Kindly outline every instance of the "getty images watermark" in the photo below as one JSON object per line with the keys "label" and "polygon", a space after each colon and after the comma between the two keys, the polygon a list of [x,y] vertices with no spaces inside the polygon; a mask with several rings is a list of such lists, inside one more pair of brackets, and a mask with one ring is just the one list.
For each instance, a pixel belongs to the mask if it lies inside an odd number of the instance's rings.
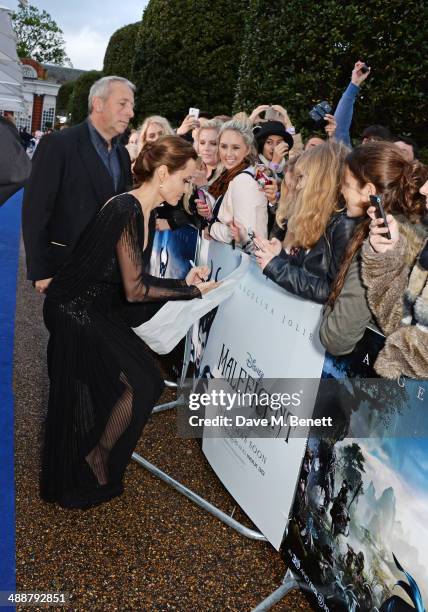
{"label": "getty images watermark", "polygon": [[313,412],[319,380],[310,379],[265,379],[252,387],[239,388],[239,380],[201,379],[195,388],[189,387],[183,398],[184,407],[177,412],[179,435],[186,437],[228,437],[232,436],[277,437],[285,438],[306,436],[310,427],[319,427],[324,430],[333,427],[333,418],[329,416],[314,417]]}
{"label": "getty images watermark", "polygon": [[280,438],[285,439],[303,437],[370,438],[428,437],[428,413],[424,408],[426,404],[425,389],[420,383],[402,385],[388,379],[336,379],[332,378],[318,379],[226,379],[210,377],[195,381],[187,380],[182,397],[184,403],[177,411],[178,436],[187,437],[229,437]]}

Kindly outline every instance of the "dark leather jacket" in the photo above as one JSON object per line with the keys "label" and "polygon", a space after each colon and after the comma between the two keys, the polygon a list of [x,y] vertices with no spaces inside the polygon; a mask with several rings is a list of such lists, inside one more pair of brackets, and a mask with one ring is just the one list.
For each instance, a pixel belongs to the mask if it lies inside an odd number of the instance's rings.
{"label": "dark leather jacket", "polygon": [[[336,276],[347,245],[361,219],[348,217],[345,212],[334,214],[329,222],[324,234],[308,252],[301,248],[296,255],[289,255],[283,250],[266,265],[263,272],[269,278],[286,290],[301,297],[319,303],[325,303],[329,295],[332,284]],[[275,224],[271,235],[281,240],[285,237],[285,231]]]}

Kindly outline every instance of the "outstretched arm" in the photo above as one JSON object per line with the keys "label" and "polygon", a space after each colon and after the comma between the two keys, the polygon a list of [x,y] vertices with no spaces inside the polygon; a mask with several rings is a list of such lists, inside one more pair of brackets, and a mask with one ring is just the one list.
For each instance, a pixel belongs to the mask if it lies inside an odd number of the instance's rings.
{"label": "outstretched arm", "polygon": [[352,72],[351,81],[341,98],[336,108],[334,115],[337,125],[335,136],[337,141],[342,141],[346,146],[351,146],[350,131],[353,115],[355,100],[360,90],[360,87],[370,73],[370,68],[367,73],[360,70],[365,66],[364,62],[357,61]]}
{"label": "outstretched arm", "polygon": [[144,272],[141,251],[138,242],[135,219],[125,227],[116,246],[116,252],[120,269],[125,296],[128,302],[183,300],[201,297],[201,292],[196,285],[188,286],[185,280],[165,279],[156,278]]}

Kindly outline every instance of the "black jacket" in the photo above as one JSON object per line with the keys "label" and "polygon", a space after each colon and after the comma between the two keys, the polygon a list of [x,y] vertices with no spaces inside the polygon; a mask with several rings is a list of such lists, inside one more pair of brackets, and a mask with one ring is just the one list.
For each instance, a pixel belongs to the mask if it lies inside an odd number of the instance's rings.
{"label": "black jacket", "polygon": [[[336,276],[347,245],[354,232],[356,225],[362,220],[348,217],[344,212],[333,216],[327,226],[325,233],[307,253],[302,249],[295,255],[289,255],[283,250],[266,265],[263,272],[266,276],[291,293],[318,303],[325,303],[329,295],[332,284]],[[286,232],[275,224],[271,234],[282,240]]]}
{"label": "black jacket", "polygon": [[7,119],[0,115],[0,205],[4,204],[14,193],[22,187],[29,176],[31,171],[31,162],[22,146],[19,134],[15,126]]}
{"label": "black jacket", "polygon": [[195,197],[191,197],[189,204],[189,207],[192,213],[188,213],[184,208],[183,199],[175,206],[164,203],[164,205],[156,209],[156,216],[160,219],[166,219],[172,231],[179,229],[184,226],[189,225],[194,227],[199,230],[202,229],[208,225],[205,219],[199,215],[198,215],[194,201]]}
{"label": "black jacket", "polygon": [[27,266],[27,277],[33,281],[52,277],[69,256],[83,231],[105,203],[113,196],[131,188],[132,182],[129,154],[120,144],[118,150],[121,168],[121,176],[117,190],[114,189],[113,181],[91,142],[86,121],[76,126],[42,137],[33,158],[33,167],[30,179],[25,189],[22,214],[23,234],[26,252]]}

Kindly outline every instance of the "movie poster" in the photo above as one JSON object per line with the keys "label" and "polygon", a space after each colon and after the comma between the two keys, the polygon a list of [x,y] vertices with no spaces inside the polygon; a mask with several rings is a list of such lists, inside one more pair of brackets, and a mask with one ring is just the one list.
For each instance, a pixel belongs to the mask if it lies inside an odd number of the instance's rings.
{"label": "movie poster", "polygon": [[[252,260],[245,275],[237,284],[235,294],[205,316],[194,326],[192,359],[195,365],[195,378],[218,380],[218,386],[211,386],[229,392],[251,390],[255,384],[269,389],[273,379],[283,383],[289,378],[290,388],[303,398],[295,407],[273,411],[287,419],[290,414],[303,414],[303,403],[308,413],[312,413],[324,360],[324,351],[315,338],[320,316],[321,306],[286,293],[261,273]],[[306,444],[306,435],[288,439],[289,425],[286,423],[268,431],[265,438],[260,430],[250,432],[242,427],[219,427],[212,436],[208,426],[203,431],[203,452],[220,480],[248,516],[274,547],[279,551],[284,535]],[[221,280],[233,270],[246,255],[225,245],[211,241],[209,245],[206,259],[215,280]],[[215,418],[223,414],[222,407],[211,406],[205,408],[204,416]]]}
{"label": "movie poster", "polygon": [[[332,434],[328,437],[310,437],[303,462],[286,541],[283,546],[285,556],[302,589],[308,593],[314,609],[337,611],[384,611],[425,610],[422,601],[428,602],[428,445],[426,436],[428,415],[428,386],[426,382],[403,379],[392,381],[376,378],[372,365],[385,340],[379,333],[368,330],[352,355],[336,358],[326,353],[320,391],[324,402],[340,401],[344,405]],[[410,586],[402,588],[395,586],[399,579]]]}
{"label": "movie poster", "polygon": [[173,231],[169,230],[161,231],[156,231],[153,244],[150,263],[150,274],[157,277],[164,278],[184,278],[190,269],[191,265],[189,260],[194,260],[198,233],[196,229],[188,225]]}

